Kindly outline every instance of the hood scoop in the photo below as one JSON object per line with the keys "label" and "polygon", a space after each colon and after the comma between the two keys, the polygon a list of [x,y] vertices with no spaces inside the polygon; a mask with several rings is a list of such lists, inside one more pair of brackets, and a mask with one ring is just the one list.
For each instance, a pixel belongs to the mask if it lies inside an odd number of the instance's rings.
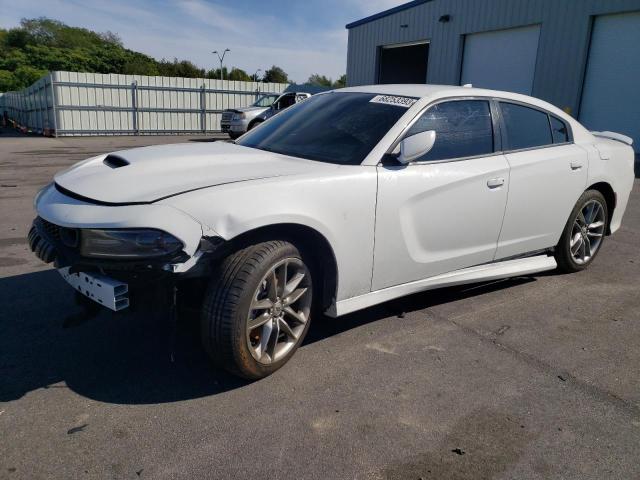
{"label": "hood scoop", "polygon": [[154,202],[177,194],[224,184],[275,177],[301,174],[333,167],[327,164],[307,161],[224,142],[159,145],[115,152],[105,156],[94,157],[55,175],[55,184],[76,196],[107,204],[130,204]]}
{"label": "hood scoop", "polygon": [[103,164],[113,169],[120,168],[129,165],[129,162],[123,158],[113,154],[111,154],[103,159]]}

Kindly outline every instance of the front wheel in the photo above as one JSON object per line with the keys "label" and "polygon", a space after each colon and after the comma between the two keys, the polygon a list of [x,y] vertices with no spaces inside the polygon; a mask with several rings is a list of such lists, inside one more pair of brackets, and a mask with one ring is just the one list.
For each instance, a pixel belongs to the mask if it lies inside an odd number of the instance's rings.
{"label": "front wheel", "polygon": [[575,272],[585,269],[593,262],[603,243],[608,223],[608,211],[606,201],[601,193],[595,190],[588,190],[582,194],[571,214],[555,251],[555,255],[559,270],[566,272]]}
{"label": "front wheel", "polygon": [[270,241],[251,246],[237,252],[224,260],[218,269],[206,294],[201,323],[203,345],[216,364],[246,379],[258,379],[270,375],[286,363],[293,355],[303,340],[309,328],[313,289],[311,275],[296,247],[290,243],[282,241]]}

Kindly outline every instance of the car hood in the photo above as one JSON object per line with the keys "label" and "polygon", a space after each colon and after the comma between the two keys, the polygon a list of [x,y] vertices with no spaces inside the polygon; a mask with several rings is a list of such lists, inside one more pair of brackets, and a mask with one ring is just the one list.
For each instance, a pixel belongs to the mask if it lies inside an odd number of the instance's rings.
{"label": "car hood", "polygon": [[330,165],[258,150],[225,142],[178,144],[146,147],[120,151],[86,160],[55,176],[55,184],[68,192],[90,200],[111,204],[148,203],[186,192],[223,184],[282,176],[289,176],[329,168]]}
{"label": "car hood", "polygon": [[248,106],[250,107],[235,108],[231,109],[227,109],[226,111],[233,112],[241,113],[258,112],[268,109],[269,107]]}

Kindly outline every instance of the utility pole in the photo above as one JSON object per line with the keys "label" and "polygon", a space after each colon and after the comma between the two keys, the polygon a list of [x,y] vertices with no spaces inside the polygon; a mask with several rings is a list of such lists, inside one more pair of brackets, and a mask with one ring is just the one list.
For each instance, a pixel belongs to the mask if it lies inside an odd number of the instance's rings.
{"label": "utility pole", "polygon": [[226,48],[220,56],[220,53],[216,50],[211,53],[216,54],[220,62],[220,71],[221,79],[224,80],[223,65],[223,61],[225,56],[227,52],[230,52],[230,49]]}

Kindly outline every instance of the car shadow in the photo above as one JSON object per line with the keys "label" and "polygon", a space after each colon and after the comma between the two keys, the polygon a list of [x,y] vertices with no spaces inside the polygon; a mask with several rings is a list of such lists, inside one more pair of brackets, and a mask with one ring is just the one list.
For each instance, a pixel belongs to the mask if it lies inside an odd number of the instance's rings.
{"label": "car shadow", "polygon": [[[117,404],[145,404],[171,402],[219,394],[233,389],[244,388],[250,383],[214,368],[201,347],[197,322],[193,315],[183,315],[175,329],[165,316],[132,312],[117,314],[102,310],[95,318],[83,318],[81,309],[74,303],[73,294],[54,270],[0,278],[0,299],[4,308],[0,317],[0,402],[15,400],[34,390],[54,388],[68,388],[80,395],[99,401]],[[336,319],[321,317],[314,322],[302,347],[346,331],[387,317],[505,288],[534,279],[520,278],[483,285],[451,288],[417,294]]]}

